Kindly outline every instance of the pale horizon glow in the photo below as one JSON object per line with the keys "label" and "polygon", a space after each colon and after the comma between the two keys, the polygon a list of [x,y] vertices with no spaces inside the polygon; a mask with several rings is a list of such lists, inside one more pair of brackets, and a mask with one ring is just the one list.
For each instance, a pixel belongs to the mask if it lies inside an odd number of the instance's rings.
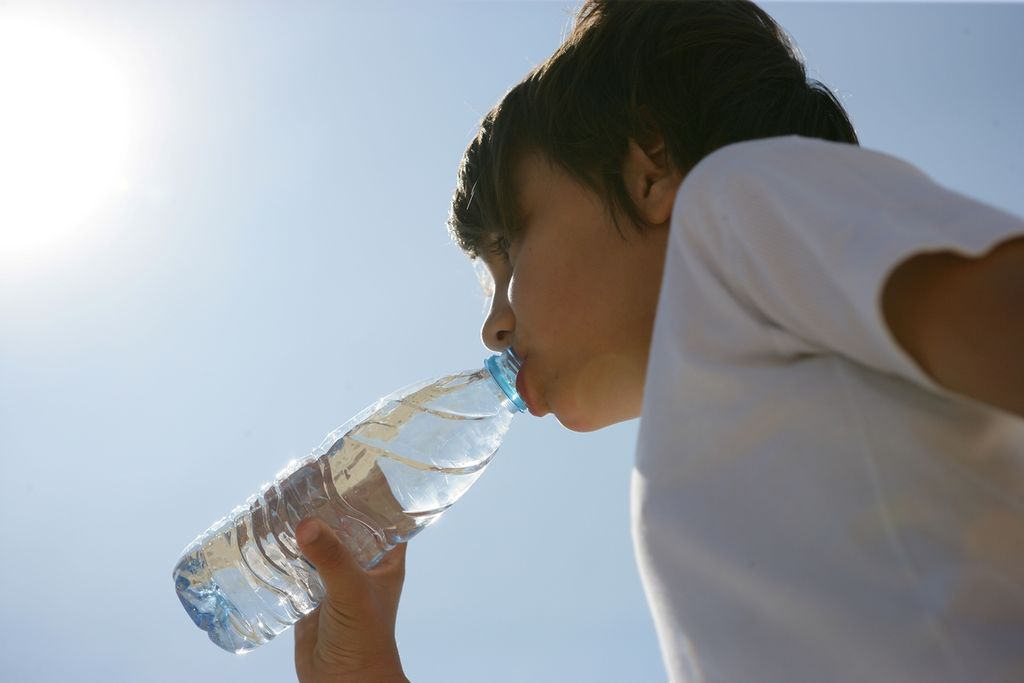
{"label": "pale horizon glow", "polygon": [[90,216],[114,195],[127,189],[134,119],[126,74],[107,54],[86,39],[53,24],[29,18],[0,18],[0,91],[4,101],[0,111],[0,227],[0,264],[26,264],[80,236]]}

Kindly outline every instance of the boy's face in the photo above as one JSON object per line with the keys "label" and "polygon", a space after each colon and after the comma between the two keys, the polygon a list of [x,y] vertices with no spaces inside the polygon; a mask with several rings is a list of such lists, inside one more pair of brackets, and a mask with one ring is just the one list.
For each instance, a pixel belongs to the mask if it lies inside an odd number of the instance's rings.
{"label": "boy's face", "polygon": [[553,412],[564,426],[577,431],[589,431],[640,415],[645,371],[659,289],[668,229],[667,215],[663,223],[640,234],[624,219],[620,219],[625,239],[618,233],[599,196],[539,154],[526,155],[515,168],[514,180],[523,218],[523,229],[510,246],[508,259],[489,255],[483,259],[494,280],[494,296],[481,333],[486,347],[498,351],[512,345],[524,361],[518,380],[519,391],[535,416]]}

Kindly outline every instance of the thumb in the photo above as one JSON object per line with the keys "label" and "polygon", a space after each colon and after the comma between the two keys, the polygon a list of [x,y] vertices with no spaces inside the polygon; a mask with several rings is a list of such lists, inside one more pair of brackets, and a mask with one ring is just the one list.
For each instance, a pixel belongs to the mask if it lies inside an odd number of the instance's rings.
{"label": "thumb", "polygon": [[296,539],[303,554],[315,567],[326,587],[328,594],[333,600],[347,602],[362,592],[361,587],[366,579],[361,567],[340,541],[336,533],[324,522],[317,518],[308,518],[299,524],[296,530]]}

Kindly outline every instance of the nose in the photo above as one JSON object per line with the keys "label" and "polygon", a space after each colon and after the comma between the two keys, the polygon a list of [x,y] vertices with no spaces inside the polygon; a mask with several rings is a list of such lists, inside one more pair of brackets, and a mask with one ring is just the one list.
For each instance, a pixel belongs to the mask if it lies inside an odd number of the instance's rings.
{"label": "nose", "polygon": [[492,297],[488,314],[484,321],[481,332],[482,341],[487,348],[496,352],[500,352],[511,346],[516,323],[515,316],[509,303],[507,293],[497,290]]}

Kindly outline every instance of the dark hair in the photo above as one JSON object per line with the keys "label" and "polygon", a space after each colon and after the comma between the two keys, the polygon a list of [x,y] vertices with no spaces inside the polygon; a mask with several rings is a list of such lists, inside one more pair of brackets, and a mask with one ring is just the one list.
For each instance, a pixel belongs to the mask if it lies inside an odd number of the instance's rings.
{"label": "dark hair", "polygon": [[572,32],[550,58],[534,69],[485,116],[460,165],[448,229],[462,249],[476,257],[495,236],[512,236],[520,229],[511,171],[524,152],[537,151],[603,196],[617,227],[620,211],[642,230],[645,226],[628,194],[621,173],[630,137],[641,143],[655,135],[663,136],[670,161],[684,174],[710,152],[733,142],[791,134],[857,144],[857,136],[841,104],[822,83],[808,79],[800,55],[784,32],[766,12],[747,0],[709,0],[645,1],[588,0],[579,11]]}

